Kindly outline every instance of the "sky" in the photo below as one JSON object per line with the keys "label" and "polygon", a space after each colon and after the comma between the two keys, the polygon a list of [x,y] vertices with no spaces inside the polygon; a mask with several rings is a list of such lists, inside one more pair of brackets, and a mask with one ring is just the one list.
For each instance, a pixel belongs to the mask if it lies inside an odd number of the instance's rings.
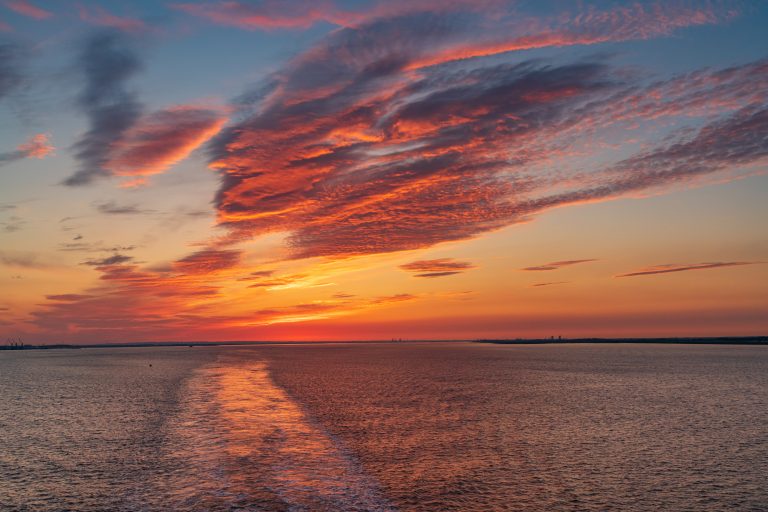
{"label": "sky", "polygon": [[761,1],[576,2],[507,0],[90,1],[0,0],[0,338],[20,338],[29,343],[91,343],[161,341],[445,339],[564,337],[740,336],[768,334],[768,4]]}

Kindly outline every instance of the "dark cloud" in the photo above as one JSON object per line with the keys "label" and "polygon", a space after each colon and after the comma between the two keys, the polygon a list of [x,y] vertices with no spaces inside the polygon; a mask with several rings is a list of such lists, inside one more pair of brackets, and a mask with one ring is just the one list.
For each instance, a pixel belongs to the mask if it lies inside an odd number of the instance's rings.
{"label": "dark cloud", "polygon": [[154,210],[143,209],[137,204],[120,204],[114,201],[106,201],[92,204],[99,213],[110,215],[133,215],[154,213]]}
{"label": "dark cloud", "polygon": [[135,95],[127,86],[128,80],[138,73],[142,66],[141,62],[131,43],[126,37],[115,31],[106,31],[96,33],[85,40],[80,50],[78,65],[84,76],[85,82],[84,88],[78,99],[78,105],[89,120],[90,128],[75,145],[76,155],[80,163],[80,169],[63,182],[70,186],[85,185],[100,177],[109,176],[109,172],[106,168],[110,158],[110,149],[139,118],[142,108]]}
{"label": "dark cloud", "polygon": [[582,263],[598,261],[597,259],[581,259],[577,260],[567,260],[551,262],[543,265],[536,266],[526,267],[520,270],[529,271],[547,271],[556,270],[565,266],[569,266],[578,264]]}
{"label": "dark cloud", "polygon": [[92,295],[82,294],[59,294],[57,295],[45,295],[46,299],[53,301],[70,302],[75,302],[94,297]]}
{"label": "dark cloud", "polygon": [[88,242],[72,242],[59,244],[58,250],[66,252],[109,252],[113,253],[118,252],[125,252],[134,250],[138,247],[134,245],[105,245],[102,241],[90,243]]}
{"label": "dark cloud", "polygon": [[96,259],[90,259],[85,261],[80,264],[84,265],[98,267],[115,265],[119,265],[130,262],[135,258],[131,256],[119,254],[114,254],[107,257]]}
{"label": "dark cloud", "polygon": [[535,287],[541,287],[565,284],[569,283],[569,281],[559,281],[555,282],[546,282],[536,283],[530,286]]}
{"label": "dark cloud", "polygon": [[758,264],[760,262],[753,262],[738,261],[734,262],[711,262],[687,264],[663,264],[645,268],[640,270],[618,275],[615,277],[626,277],[650,275],[672,273],[695,270],[711,269]]}
{"label": "dark cloud", "polygon": [[468,262],[459,261],[449,258],[439,258],[441,259],[424,260],[420,260],[401,265],[400,269],[413,273],[414,277],[431,278],[445,277],[462,273],[476,267]]}

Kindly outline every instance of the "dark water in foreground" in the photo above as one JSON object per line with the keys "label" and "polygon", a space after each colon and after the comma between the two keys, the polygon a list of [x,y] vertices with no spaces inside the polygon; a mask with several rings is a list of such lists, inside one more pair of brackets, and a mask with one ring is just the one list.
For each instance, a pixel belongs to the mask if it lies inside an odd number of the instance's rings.
{"label": "dark water in foreground", "polygon": [[768,510],[768,347],[624,345],[506,345],[440,344],[217,347],[0,352],[0,510],[59,511],[273,510],[318,511],[369,510],[496,510],[599,511]]}

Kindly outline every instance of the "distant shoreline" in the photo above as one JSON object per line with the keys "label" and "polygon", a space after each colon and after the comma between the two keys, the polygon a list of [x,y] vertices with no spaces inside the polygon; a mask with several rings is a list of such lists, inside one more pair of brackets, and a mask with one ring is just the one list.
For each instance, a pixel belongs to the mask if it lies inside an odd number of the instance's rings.
{"label": "distant shoreline", "polygon": [[534,344],[695,344],[718,345],[768,345],[768,336],[753,336],[749,337],[686,337],[664,338],[592,338],[558,339],[553,338],[539,339],[478,339],[473,341],[477,343],[529,345]]}
{"label": "distant shoreline", "polygon": [[394,340],[322,341],[240,341],[206,342],[202,341],[188,342],[147,342],[125,343],[75,344],[34,344],[19,346],[0,345],[0,351],[71,349],[104,348],[133,348],[178,347],[240,346],[326,344],[364,344],[381,343],[390,344],[419,343],[444,343],[465,342],[510,345],[576,344],[669,344],[724,345],[768,345],[768,336],[748,336],[744,337],[674,337],[652,338],[586,338],[558,339],[554,338],[534,339],[523,338],[517,339],[484,339],[462,340]]}

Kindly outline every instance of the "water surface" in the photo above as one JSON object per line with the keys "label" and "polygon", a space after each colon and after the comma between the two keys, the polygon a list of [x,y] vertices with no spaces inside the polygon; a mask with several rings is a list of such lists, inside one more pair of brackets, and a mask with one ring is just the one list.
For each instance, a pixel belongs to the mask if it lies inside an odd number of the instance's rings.
{"label": "water surface", "polygon": [[510,346],[461,343],[427,343],[63,350],[0,352],[0,510],[81,510],[373,510],[563,510],[768,510],[768,348],[759,346],[565,345]]}

